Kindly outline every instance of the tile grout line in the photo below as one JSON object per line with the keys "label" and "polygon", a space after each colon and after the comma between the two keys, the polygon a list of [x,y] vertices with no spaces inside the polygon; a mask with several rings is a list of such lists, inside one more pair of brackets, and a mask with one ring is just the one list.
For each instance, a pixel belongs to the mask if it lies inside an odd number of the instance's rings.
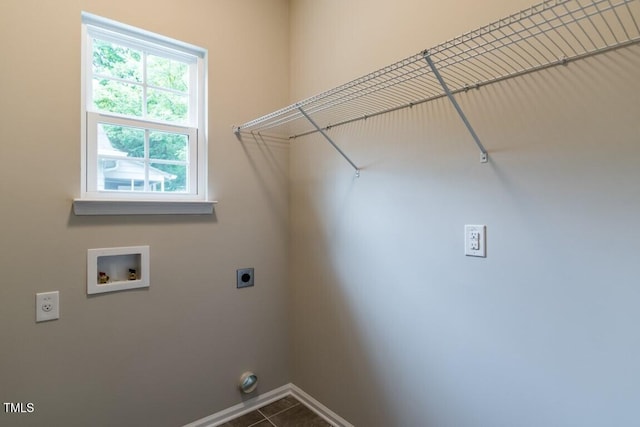
{"label": "tile grout line", "polygon": [[[261,409],[257,409],[258,412],[264,417],[265,417],[265,420],[272,425],[272,426],[277,427],[262,411],[259,410]],[[262,422],[263,420],[259,421]],[[258,424],[257,422],[256,424]],[[250,425],[249,427],[251,427]]]}
{"label": "tile grout line", "polygon": [[270,421],[258,408],[257,411],[265,418],[263,419],[258,421],[246,427],[252,427],[257,425],[261,423],[266,420],[273,426],[276,427],[278,427]]}
{"label": "tile grout line", "polygon": [[302,403],[298,401],[295,404],[278,412],[273,414],[269,417],[268,417],[258,409],[257,410],[260,414],[264,416],[274,427],[278,427],[273,423],[270,418],[274,417],[283,413],[297,406],[302,404]]}

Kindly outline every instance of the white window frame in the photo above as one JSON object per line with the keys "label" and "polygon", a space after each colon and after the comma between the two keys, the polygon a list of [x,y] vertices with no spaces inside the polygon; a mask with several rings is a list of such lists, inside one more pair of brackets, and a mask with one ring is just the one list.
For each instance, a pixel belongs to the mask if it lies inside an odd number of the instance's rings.
{"label": "white window frame", "polygon": [[[143,214],[212,213],[214,201],[207,201],[207,118],[206,75],[207,53],[205,49],[91,14],[82,12],[81,115],[81,197],[74,200],[74,212],[79,215],[124,214]],[[186,123],[169,123],[144,117],[138,118],[97,111],[92,101],[93,61],[92,38],[97,38],[190,64],[189,107],[190,112]],[[121,125],[154,131],[181,133],[189,136],[188,171],[188,192],[181,193],[175,192],[104,190],[98,189],[98,123]],[[149,164],[149,159],[139,159]]]}

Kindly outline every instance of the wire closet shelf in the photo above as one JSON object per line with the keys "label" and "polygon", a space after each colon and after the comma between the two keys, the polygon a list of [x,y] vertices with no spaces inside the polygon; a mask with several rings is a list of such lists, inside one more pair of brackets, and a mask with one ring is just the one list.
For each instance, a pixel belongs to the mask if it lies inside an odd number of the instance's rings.
{"label": "wire closet shelf", "polygon": [[[410,107],[448,95],[457,108],[451,95],[484,85],[636,43],[640,41],[640,2],[633,0],[549,0],[541,3],[426,50],[340,86],[233,128],[236,134],[251,133],[291,139],[320,131],[333,144],[324,131],[337,126]],[[482,152],[486,154],[464,117],[463,113],[459,111]]]}

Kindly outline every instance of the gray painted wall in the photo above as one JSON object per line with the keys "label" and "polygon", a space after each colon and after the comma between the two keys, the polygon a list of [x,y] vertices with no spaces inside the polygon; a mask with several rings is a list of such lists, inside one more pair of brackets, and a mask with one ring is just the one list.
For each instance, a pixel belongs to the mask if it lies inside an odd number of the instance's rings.
{"label": "gray painted wall", "polygon": [[[628,426],[640,423],[637,407],[640,390],[640,342],[635,326],[640,322],[640,292],[636,275],[640,232],[635,225],[640,209],[640,107],[638,103],[640,50],[637,46],[461,94],[459,100],[491,155],[489,164],[478,163],[479,152],[447,99],[331,130],[330,135],[363,170],[361,178],[354,178],[352,168],[318,135],[295,141],[291,149],[291,268],[293,382],[357,426],[435,426],[439,427],[516,426]],[[347,81],[527,6],[529,2],[499,1],[478,2],[352,1],[292,2],[292,95],[299,99]],[[463,256],[464,224],[487,224],[488,256],[485,260]]]}
{"label": "gray painted wall", "polygon": [[[34,415],[0,415],[0,425],[181,425],[240,402],[235,381],[245,368],[257,370],[263,393],[291,381],[357,426],[627,426],[637,424],[640,342],[635,331],[640,295],[634,279],[639,233],[634,227],[639,207],[640,126],[637,101],[640,49],[634,47],[472,91],[458,98],[491,154],[490,164],[480,165],[474,144],[446,100],[332,130],[332,136],[363,169],[361,178],[318,136],[299,139],[290,147],[246,139],[240,145],[229,129],[236,124],[342,83],[526,6],[530,1],[440,2],[412,0],[197,1],[188,3],[169,1],[7,1],[1,5],[0,156],[4,165],[0,170],[0,272],[0,401],[35,402]],[[80,14],[81,9],[209,48],[211,197],[220,201],[214,217],[161,217],[77,218],[71,212],[71,199],[79,194]],[[85,260],[87,248],[150,244],[152,288],[88,298],[85,293]],[[488,224],[488,258],[464,258],[461,232],[466,223]],[[34,323],[34,293],[58,289],[61,293],[61,320],[42,324]],[[258,286],[241,292],[234,288],[235,268],[255,266]]]}
{"label": "gray painted wall", "polygon": [[[259,391],[266,392],[289,382],[287,313],[288,207],[288,147],[236,141],[230,126],[288,102],[288,2],[283,0],[251,1],[98,0],[45,2],[30,0],[7,0],[0,4],[0,121],[0,273],[0,402],[34,402],[34,414],[6,414],[0,408],[0,426],[124,426],[129,425],[180,426],[241,402],[236,385],[242,371],[252,368],[260,377]],[[210,196],[219,201],[214,216],[74,217],[70,201],[80,193],[80,14],[83,10],[201,46],[209,50],[209,140]],[[151,285],[150,289],[86,297],[86,249],[129,245],[151,245]],[[61,319],[57,321],[35,324],[35,292],[60,290]],[[235,289],[235,269],[255,267],[256,287],[239,291]]]}

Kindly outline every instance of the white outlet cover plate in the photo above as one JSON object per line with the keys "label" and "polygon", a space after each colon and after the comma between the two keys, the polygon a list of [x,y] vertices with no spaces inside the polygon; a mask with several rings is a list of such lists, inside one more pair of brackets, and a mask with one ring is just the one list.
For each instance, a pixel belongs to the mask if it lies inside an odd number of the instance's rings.
{"label": "white outlet cover plate", "polygon": [[51,291],[53,292],[36,293],[36,322],[40,322],[59,319],[59,291]]}
{"label": "white outlet cover plate", "polygon": [[465,225],[465,256],[482,257],[486,257],[486,225]]}

